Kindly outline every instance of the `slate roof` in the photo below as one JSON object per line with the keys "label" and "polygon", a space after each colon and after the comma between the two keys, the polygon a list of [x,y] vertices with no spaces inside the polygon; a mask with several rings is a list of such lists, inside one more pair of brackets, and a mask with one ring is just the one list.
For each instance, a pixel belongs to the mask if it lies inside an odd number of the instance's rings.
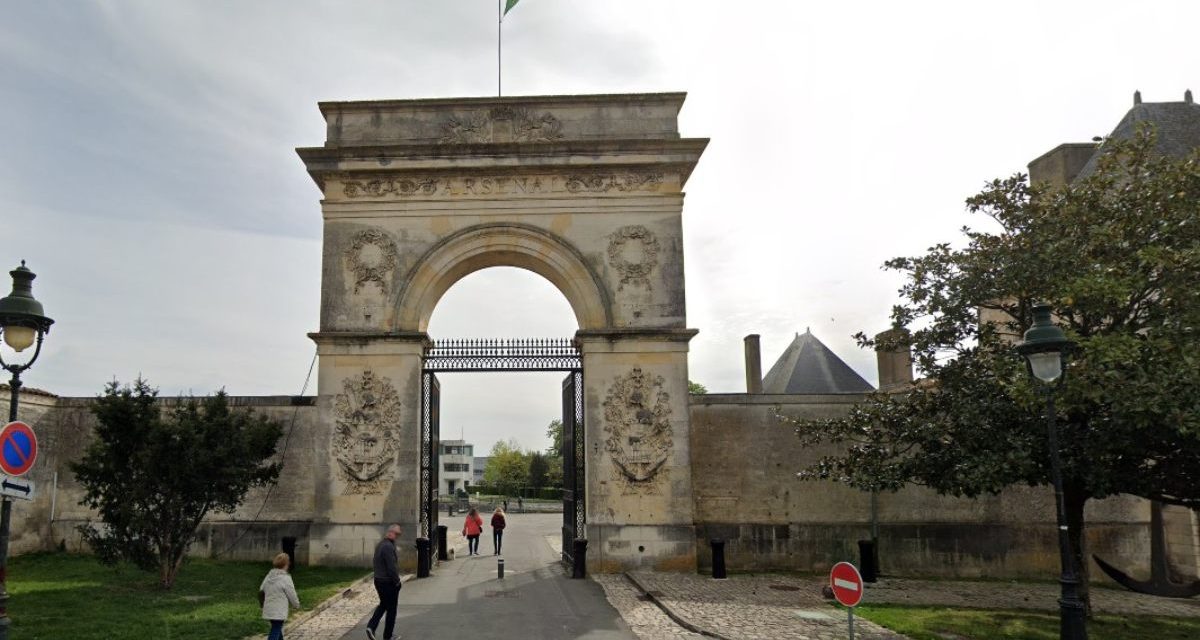
{"label": "slate roof", "polygon": [[[1156,150],[1164,155],[1175,157],[1185,156],[1200,145],[1200,105],[1193,101],[1189,92],[1186,100],[1178,102],[1140,103],[1140,94],[1135,100],[1135,104],[1118,124],[1109,137],[1115,139],[1127,139],[1132,138],[1139,124],[1145,122],[1154,123],[1157,133]],[[1094,173],[1103,146],[1101,146],[1080,172],[1080,178]]]}
{"label": "slate roof", "polygon": [[771,368],[763,380],[763,392],[781,394],[830,394],[871,392],[875,388],[864,379],[806,329],[804,334],[797,333],[795,338]]}

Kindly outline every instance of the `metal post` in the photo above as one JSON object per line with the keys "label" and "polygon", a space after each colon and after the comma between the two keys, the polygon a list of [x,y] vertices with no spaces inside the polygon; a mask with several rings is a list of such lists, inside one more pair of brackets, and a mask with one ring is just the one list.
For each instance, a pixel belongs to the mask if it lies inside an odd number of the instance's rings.
{"label": "metal post", "polygon": [[505,562],[503,558],[499,558],[497,568],[498,579],[503,579],[505,571]]}
{"label": "metal post", "polygon": [[588,541],[585,539],[576,538],[573,542],[573,554],[572,579],[582,579],[587,577],[586,568],[586,557]]}
{"label": "metal post", "polygon": [[1047,422],[1052,471],[1052,480],[1054,487],[1061,569],[1060,582],[1061,586],[1060,609],[1060,639],[1065,640],[1087,640],[1085,607],[1079,596],[1079,579],[1075,569],[1074,553],[1072,553],[1068,531],[1059,448],[1057,440],[1056,418],[1053,387],[1048,385],[1045,389],[1047,404]]}
{"label": "metal post", "polygon": [[417,578],[426,578],[430,576],[431,566],[431,542],[429,538],[423,537],[419,537],[416,541],[416,545],[418,558],[417,569]]}
{"label": "metal post", "polygon": [[448,552],[448,546],[447,539],[448,529],[447,525],[438,524],[436,528],[437,534],[437,559],[440,561],[446,561],[449,559]]}
{"label": "metal post", "polygon": [[[9,598],[7,590],[7,569],[11,519],[11,501],[5,496],[0,504],[0,640],[7,640],[11,621],[7,612],[7,606]],[[12,377],[10,381],[11,396],[10,401],[9,422],[17,421],[18,403],[18,396],[21,385],[19,378],[19,369],[12,369]]]}
{"label": "metal post", "polygon": [[854,640],[854,624],[853,607],[847,607],[848,613],[848,618],[849,640]]}

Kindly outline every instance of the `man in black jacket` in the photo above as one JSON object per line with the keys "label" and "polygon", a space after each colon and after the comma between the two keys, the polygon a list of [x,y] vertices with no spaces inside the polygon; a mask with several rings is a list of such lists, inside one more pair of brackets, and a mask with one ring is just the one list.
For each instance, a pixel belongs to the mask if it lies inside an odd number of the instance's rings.
{"label": "man in black jacket", "polygon": [[384,640],[393,640],[393,635],[397,609],[398,598],[401,585],[395,541],[401,533],[400,524],[390,524],[387,529],[384,537],[376,546],[373,559],[374,585],[380,601],[367,624],[366,635],[371,640],[376,640],[375,630],[385,613]]}

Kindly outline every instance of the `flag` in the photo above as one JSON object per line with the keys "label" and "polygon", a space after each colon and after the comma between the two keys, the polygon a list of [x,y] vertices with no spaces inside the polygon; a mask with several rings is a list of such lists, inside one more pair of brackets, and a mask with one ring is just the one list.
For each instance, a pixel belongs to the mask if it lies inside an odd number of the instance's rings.
{"label": "flag", "polygon": [[505,15],[512,9],[516,6],[519,0],[507,0],[505,6],[503,13]]}

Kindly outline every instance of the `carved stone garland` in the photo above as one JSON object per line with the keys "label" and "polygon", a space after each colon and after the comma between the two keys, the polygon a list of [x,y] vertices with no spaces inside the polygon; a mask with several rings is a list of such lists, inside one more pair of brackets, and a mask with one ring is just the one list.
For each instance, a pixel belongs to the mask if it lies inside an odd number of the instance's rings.
{"label": "carved stone garland", "polygon": [[671,411],[669,394],[663,390],[664,379],[660,376],[645,374],[640,367],[634,367],[630,372],[617,378],[609,390],[604,405],[606,446],[629,491],[647,491],[653,488],[655,480],[663,476],[659,473],[668,459],[672,448],[672,431],[669,419]]}
{"label": "carved stone garland", "polygon": [[366,370],[358,377],[345,380],[342,393],[335,396],[334,407],[335,426],[332,445],[333,454],[338,464],[339,475],[349,484],[348,494],[379,494],[388,480],[387,475],[394,465],[400,441],[401,415],[401,404],[396,390],[388,378],[378,377],[370,370]]}
{"label": "carved stone garland", "polygon": [[[640,284],[648,289],[652,288],[649,277],[658,261],[659,244],[655,235],[642,225],[628,225],[620,228],[611,235],[607,251],[609,264],[621,274],[621,278],[618,290],[622,290],[625,284]],[[625,248],[628,243],[638,243],[641,248],[641,260],[636,262],[628,260],[625,256]]]}
{"label": "carved stone garland", "polygon": [[503,106],[491,108],[487,113],[478,113],[467,116],[450,116],[442,124],[442,135],[438,142],[449,144],[460,144],[506,142],[548,142],[563,139],[561,122],[547,111],[537,115],[525,108]]}
{"label": "carved stone garland", "polygon": [[[397,264],[397,253],[394,243],[381,229],[369,229],[358,233],[345,256],[355,277],[354,293],[358,293],[367,282],[377,282],[384,294],[388,293],[390,278]],[[380,256],[377,260],[369,262],[363,258],[364,249],[369,246],[374,246],[379,250]]]}

